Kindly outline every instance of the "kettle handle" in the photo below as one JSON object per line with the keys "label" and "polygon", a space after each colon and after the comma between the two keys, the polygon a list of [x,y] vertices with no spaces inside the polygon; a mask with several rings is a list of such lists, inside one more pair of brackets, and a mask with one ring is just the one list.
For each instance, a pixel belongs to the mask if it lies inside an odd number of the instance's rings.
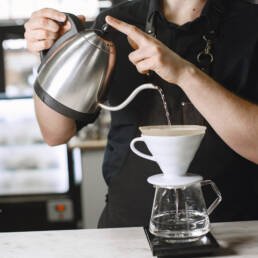
{"label": "kettle handle", "polygon": [[214,182],[210,180],[204,180],[202,181],[201,182],[201,186],[210,185],[215,193],[216,193],[217,197],[212,203],[207,210],[208,215],[210,215],[222,200],[222,197],[220,192],[218,188]]}
{"label": "kettle handle", "polygon": [[71,25],[71,29],[68,31],[57,40],[50,49],[47,49],[40,52],[41,63],[38,69],[38,72],[41,68],[52,54],[57,48],[67,40],[81,31],[84,30],[84,27],[78,17],[70,13],[65,13],[66,16]]}

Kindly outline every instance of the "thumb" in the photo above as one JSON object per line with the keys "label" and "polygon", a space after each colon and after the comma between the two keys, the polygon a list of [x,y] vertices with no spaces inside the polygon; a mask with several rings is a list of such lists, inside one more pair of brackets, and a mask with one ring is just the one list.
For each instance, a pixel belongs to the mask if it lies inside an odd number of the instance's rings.
{"label": "thumb", "polygon": [[79,15],[77,16],[81,22],[82,23],[84,23],[86,21],[86,17],[83,15]]}
{"label": "thumb", "polygon": [[[77,18],[81,21],[79,22],[84,23],[86,21],[86,17],[83,15],[78,15]],[[67,20],[65,24],[64,23],[64,28],[65,30],[69,30],[71,27],[71,25],[69,21]]]}
{"label": "thumb", "polygon": [[[65,25],[61,26],[59,33],[61,35],[62,35],[67,32],[67,31],[71,29],[71,25],[69,21],[68,20],[63,24]],[[84,23],[86,21],[86,17],[83,15],[79,15],[77,16],[81,23]]]}

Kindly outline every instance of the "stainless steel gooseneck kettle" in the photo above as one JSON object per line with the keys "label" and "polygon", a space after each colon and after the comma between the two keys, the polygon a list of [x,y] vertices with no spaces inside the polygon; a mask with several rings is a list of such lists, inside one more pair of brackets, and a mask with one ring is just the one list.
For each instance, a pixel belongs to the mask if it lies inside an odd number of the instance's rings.
{"label": "stainless steel gooseneck kettle", "polygon": [[[71,14],[67,14],[68,19],[71,24],[71,29],[56,41],[52,47],[48,51],[44,53],[41,64],[38,71],[38,75],[34,87],[35,93],[43,102],[56,111],[66,116],[76,119],[81,119],[86,118],[89,114],[93,113],[100,107],[111,111],[115,111],[124,108],[142,89],[157,89],[157,87],[151,84],[144,84],[135,89],[127,99],[121,104],[115,107],[110,107],[99,103],[105,99],[107,91],[107,83],[115,63],[115,48],[108,43],[96,34],[96,30],[84,29],[77,17]],[[102,30],[98,33],[104,35],[108,26],[104,25]]]}

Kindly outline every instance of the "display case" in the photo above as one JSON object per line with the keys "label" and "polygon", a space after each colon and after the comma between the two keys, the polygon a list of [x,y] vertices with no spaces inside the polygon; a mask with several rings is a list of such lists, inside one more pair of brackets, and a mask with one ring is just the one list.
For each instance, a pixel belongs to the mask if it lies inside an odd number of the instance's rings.
{"label": "display case", "polygon": [[[67,146],[49,147],[43,141],[35,118],[32,98],[34,82],[40,60],[39,55],[30,53],[27,49],[24,37],[24,24],[31,14],[31,12],[43,7],[54,7],[63,11],[87,15],[87,26],[90,27],[95,16],[101,11],[111,6],[113,1],[100,0],[81,0],[74,3],[66,0],[58,1],[29,0],[24,2],[4,0],[0,12],[0,118],[0,232],[9,231],[64,229],[81,228],[82,223],[81,186],[82,173],[81,160],[80,143],[90,140],[90,146],[92,146],[92,140],[103,148],[109,127],[109,113],[103,111],[97,122],[80,131],[74,145]],[[115,4],[121,1],[114,1]]]}
{"label": "display case", "polygon": [[5,96],[0,99],[0,207],[1,211],[0,216],[0,231],[38,230],[49,229],[67,229],[80,227],[81,223],[81,204],[80,200],[81,172],[81,159],[76,152],[68,149],[67,145],[62,145],[54,147],[50,147],[44,142],[35,117],[33,99],[29,97],[7,97]]}
{"label": "display case", "polygon": [[63,145],[52,147],[48,146],[43,140],[34,113],[34,108],[32,98],[8,99],[0,99],[0,196],[13,195],[49,194],[66,193],[69,189],[67,146]]}
{"label": "display case", "polygon": [[26,43],[25,39],[19,38],[14,39],[4,39],[2,42],[3,54],[5,66],[5,74],[4,72],[5,82],[4,91],[7,96],[32,96],[33,92],[33,84],[35,80],[37,73],[37,69],[40,63],[39,55],[31,53],[27,50]]}

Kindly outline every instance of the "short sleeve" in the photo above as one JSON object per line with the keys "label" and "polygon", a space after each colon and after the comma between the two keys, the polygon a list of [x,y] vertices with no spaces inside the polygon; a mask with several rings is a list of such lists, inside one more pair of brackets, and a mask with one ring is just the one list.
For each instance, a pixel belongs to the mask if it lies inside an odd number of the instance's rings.
{"label": "short sleeve", "polygon": [[94,122],[96,120],[100,113],[100,110],[98,110],[98,111],[92,114],[88,114],[85,119],[77,120],[75,120],[77,132],[81,129],[89,124]]}

